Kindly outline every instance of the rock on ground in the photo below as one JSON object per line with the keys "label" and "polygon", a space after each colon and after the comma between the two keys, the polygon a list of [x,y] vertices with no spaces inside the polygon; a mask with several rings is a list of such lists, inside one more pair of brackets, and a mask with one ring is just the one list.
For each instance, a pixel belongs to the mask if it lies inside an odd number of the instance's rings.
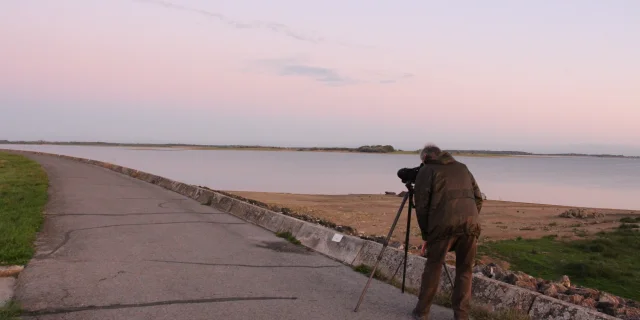
{"label": "rock on ground", "polygon": [[605,217],[603,213],[592,211],[594,212],[588,212],[587,210],[580,208],[574,208],[563,212],[559,216],[563,218],[576,218],[580,219],[593,218],[598,218]]}

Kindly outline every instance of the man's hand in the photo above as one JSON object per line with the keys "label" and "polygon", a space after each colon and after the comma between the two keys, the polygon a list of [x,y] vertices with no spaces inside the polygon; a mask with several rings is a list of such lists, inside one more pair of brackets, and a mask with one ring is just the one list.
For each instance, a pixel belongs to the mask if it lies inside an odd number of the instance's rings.
{"label": "man's hand", "polygon": [[424,257],[426,253],[427,243],[427,241],[424,241],[421,249],[421,256],[423,256]]}

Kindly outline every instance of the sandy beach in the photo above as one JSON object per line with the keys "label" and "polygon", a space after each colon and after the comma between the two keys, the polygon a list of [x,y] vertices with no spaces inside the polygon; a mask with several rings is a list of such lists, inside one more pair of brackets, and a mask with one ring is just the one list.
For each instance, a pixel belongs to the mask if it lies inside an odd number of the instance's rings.
{"label": "sandy beach", "polygon": [[[599,217],[593,217],[582,219],[560,217],[560,214],[574,207],[486,200],[481,213],[482,230],[481,242],[496,240],[514,239],[518,237],[527,238],[539,238],[549,235],[556,235],[561,239],[578,239],[602,231],[611,230],[619,226],[621,218],[640,216],[640,211],[605,209],[581,208],[590,213],[597,212]],[[402,201],[401,197],[393,195],[313,195],[278,193],[234,191],[225,191],[235,195],[291,210],[329,221],[338,225],[352,227],[360,234],[368,236],[386,236],[392,224],[398,209]],[[407,210],[406,205],[391,240],[404,242]],[[418,246],[421,242],[418,224],[413,211],[412,216],[410,242],[411,246]]]}

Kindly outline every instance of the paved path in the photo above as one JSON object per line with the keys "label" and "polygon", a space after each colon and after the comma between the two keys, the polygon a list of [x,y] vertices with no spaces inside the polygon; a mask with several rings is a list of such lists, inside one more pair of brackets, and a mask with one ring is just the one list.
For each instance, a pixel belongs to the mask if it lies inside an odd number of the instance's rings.
{"label": "paved path", "polygon": [[[162,188],[94,166],[49,156],[28,155],[43,165],[50,177],[50,197],[43,231],[38,238],[36,255],[20,276],[15,297],[29,313],[24,319],[120,319],[275,319],[411,319],[410,312],[416,301],[416,296],[401,293],[399,289],[377,281],[372,283],[359,313],[352,312],[367,278],[324,256],[290,244],[266,230]],[[434,319],[452,319],[452,311],[434,306]]]}

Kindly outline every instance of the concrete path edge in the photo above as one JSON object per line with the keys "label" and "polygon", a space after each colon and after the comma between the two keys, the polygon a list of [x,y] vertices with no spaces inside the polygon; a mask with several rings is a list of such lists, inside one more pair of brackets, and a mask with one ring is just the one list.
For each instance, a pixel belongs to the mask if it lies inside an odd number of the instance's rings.
{"label": "concrete path edge", "polygon": [[24,266],[15,266],[0,266],[0,308],[6,307],[8,303],[12,300],[14,295],[16,283],[16,279],[20,273],[24,268]]}
{"label": "concrete path edge", "polygon": [[[95,160],[42,152],[6,149],[0,149],[5,152],[46,155],[64,158],[98,166],[156,185],[198,201],[203,205],[211,206],[275,233],[288,232],[301,242],[301,244],[328,257],[352,267],[363,265],[373,267],[383,246],[379,243],[343,234],[322,226],[301,220],[229,197],[211,190],[198,187],[130,168]],[[529,290],[488,278],[482,275],[473,274],[473,303],[484,305],[491,310],[515,309],[528,313],[532,320],[561,320],[568,319],[607,320],[620,319],[593,310],[572,304]],[[379,274],[388,279],[388,283],[401,283],[404,252],[387,246],[378,267]],[[417,292],[420,288],[420,282],[426,261],[425,257],[409,254],[407,261],[406,288],[407,292]],[[449,281],[443,269],[439,289],[450,290]],[[451,276],[455,278],[455,267],[447,266]]]}
{"label": "concrete path edge", "polygon": [[2,277],[0,280],[0,308],[5,307],[13,298],[16,282],[16,278],[12,277]]}

